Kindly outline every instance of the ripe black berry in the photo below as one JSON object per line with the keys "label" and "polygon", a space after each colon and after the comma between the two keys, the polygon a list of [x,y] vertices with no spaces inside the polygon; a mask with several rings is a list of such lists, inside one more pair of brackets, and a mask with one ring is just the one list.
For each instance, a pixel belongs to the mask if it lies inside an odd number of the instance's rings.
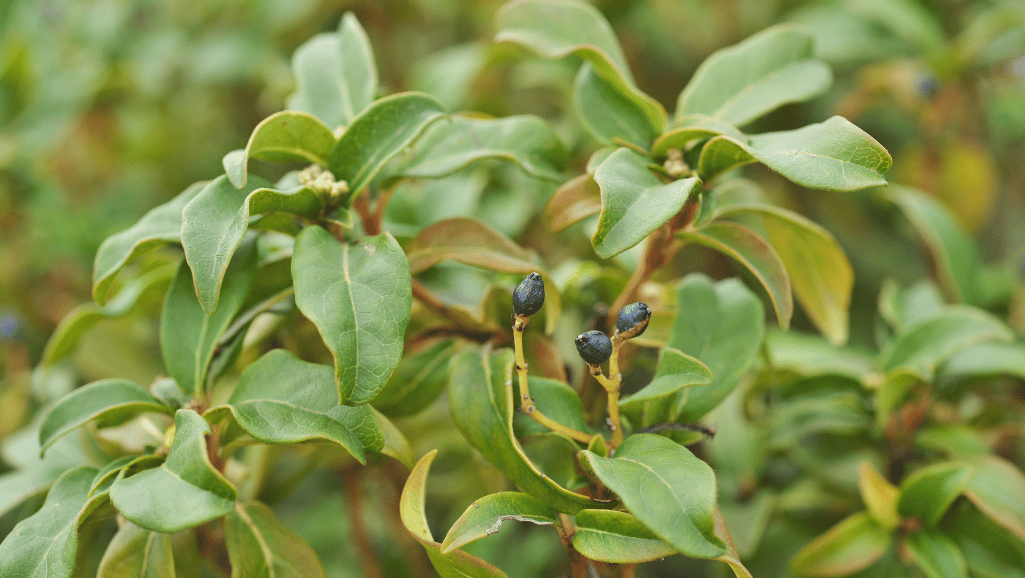
{"label": "ripe black berry", "polygon": [[543,280],[541,276],[535,272],[526,276],[513,291],[513,306],[515,314],[529,317],[540,310],[545,300],[545,293]]}
{"label": "ripe black berry", "polygon": [[649,307],[644,302],[635,302],[624,307],[620,312],[617,319],[617,331],[621,334],[628,338],[640,335],[646,330],[651,314]]}
{"label": "ripe black berry", "polygon": [[584,333],[578,336],[575,341],[577,349],[580,355],[587,364],[594,365],[599,365],[608,359],[612,352],[612,343],[608,336],[600,331],[592,330]]}

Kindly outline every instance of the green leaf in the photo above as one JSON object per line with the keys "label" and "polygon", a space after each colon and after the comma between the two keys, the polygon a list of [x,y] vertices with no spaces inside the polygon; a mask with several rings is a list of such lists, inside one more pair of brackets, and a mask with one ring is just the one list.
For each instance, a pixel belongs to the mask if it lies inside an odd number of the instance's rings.
{"label": "green leaf", "polygon": [[[536,376],[529,376],[528,381],[530,393],[537,407],[541,409],[547,417],[575,430],[588,433],[592,431],[585,419],[580,398],[576,391],[564,382],[558,380]],[[547,434],[554,435],[552,431],[524,414],[516,412],[513,417],[514,433],[518,439],[533,435]]]}
{"label": "green leaf", "polygon": [[676,549],[660,539],[640,523],[631,513],[617,511],[588,509],[580,511],[575,518],[576,530],[573,539],[573,547],[588,559],[617,564],[635,564],[657,560],[677,553]]}
{"label": "green leaf", "polygon": [[947,378],[962,378],[1007,375],[1025,379],[1025,348],[1016,343],[986,342],[970,346],[949,358],[940,368],[939,374]]}
{"label": "green leaf", "polygon": [[336,179],[346,181],[353,196],[366,187],[388,161],[406,148],[432,123],[446,116],[446,111],[441,103],[427,94],[410,92],[392,95],[376,101],[353,119],[331,151],[328,164]]}
{"label": "green leaf", "polygon": [[85,552],[79,552],[79,528],[90,514],[106,503],[108,497],[106,493],[90,497],[89,491],[92,480],[97,472],[95,468],[84,466],[68,470],[57,479],[42,506],[36,513],[18,523],[0,545],[0,576],[7,578],[68,578],[81,574],[88,560],[83,559]]}
{"label": "green leaf", "polygon": [[120,379],[106,379],[97,381],[76,389],[61,399],[47,411],[40,426],[39,441],[42,453],[59,438],[90,421],[99,420],[105,426],[119,425],[140,412],[157,412],[172,415],[174,410],[161,402],[145,390],[131,381]]}
{"label": "green leaf", "polygon": [[211,432],[206,421],[193,410],[181,409],[175,415],[175,436],[165,461],[161,466],[127,477],[123,471],[110,489],[110,496],[114,505],[126,519],[144,528],[160,532],[173,532],[198,525],[225,515],[232,511],[237,493],[233,485],[210,464],[207,454],[206,436]]}
{"label": "green leaf", "polygon": [[203,391],[208,371],[221,337],[244,302],[256,273],[257,253],[254,247],[246,245],[236,252],[228,266],[220,293],[219,306],[211,316],[206,314],[196,296],[191,273],[187,263],[183,260],[166,296],[161,318],[160,343],[165,366],[168,372],[186,392],[197,394]]}
{"label": "green leaf", "polygon": [[869,512],[876,521],[885,528],[890,529],[896,528],[900,522],[900,518],[897,507],[900,496],[900,490],[883,477],[868,461],[863,461],[859,464],[858,475],[858,483],[861,496]]}
{"label": "green leaf", "polygon": [[788,329],[793,312],[793,302],[790,277],[782,260],[774,248],[766,240],[750,229],[740,224],[727,221],[710,222],[696,230],[685,230],[678,233],[679,238],[697,243],[723,253],[738,261],[748,269],[764,287],[775,309],[777,320],[781,328]]}
{"label": "green leaf", "polygon": [[795,575],[810,576],[844,576],[868,568],[885,554],[890,548],[892,540],[891,532],[881,526],[866,512],[859,512],[847,518],[808,544],[791,559],[790,569]]}
{"label": "green leaf", "polygon": [[652,154],[656,157],[664,157],[670,148],[684,149],[691,141],[699,139],[707,139],[722,135],[726,135],[746,143],[747,137],[733,125],[718,118],[702,114],[689,114],[681,117],[674,123],[675,128],[665,132],[655,140],[652,146]]}
{"label": "green leaf", "polygon": [[[625,410],[629,410],[634,406],[639,406],[647,402],[673,395],[683,388],[692,386],[707,385],[712,384],[712,375],[708,367],[695,358],[671,347],[660,349],[659,358],[654,377],[650,383],[635,393],[623,398],[620,402],[620,407]],[[673,415],[679,414],[683,407],[675,407],[672,411]],[[681,396],[680,403],[684,401],[687,397]]]}
{"label": "green leaf", "polygon": [[222,162],[228,179],[237,188],[241,189],[246,186],[248,174],[247,168],[249,159],[254,159],[277,163],[291,163],[295,162],[327,166],[327,159],[336,140],[331,130],[315,116],[303,112],[281,111],[270,116],[259,123],[252,133],[245,149],[234,151],[225,156]]}
{"label": "green leaf", "polygon": [[379,394],[372,401],[374,408],[389,416],[402,417],[417,414],[430,406],[443,390],[447,382],[449,362],[457,348],[454,339],[444,339],[433,342],[421,349],[405,354]]}
{"label": "green leaf", "polygon": [[726,543],[714,534],[714,515],[716,488],[714,475],[710,467],[685,448],[664,437],[652,434],[637,434],[628,437],[616,451],[614,458],[603,458],[585,450],[580,455],[581,464],[617,494],[631,513],[657,536],[688,556],[703,558],[714,558],[727,553]]}
{"label": "green leaf", "polygon": [[986,456],[976,462],[975,471],[965,484],[964,493],[985,515],[1020,539],[1025,541],[1025,476],[1022,471],[1009,462],[996,456]]}
{"label": "green leaf", "polygon": [[234,509],[227,517],[225,523],[225,539],[232,568],[232,578],[266,577],[271,578],[321,578],[325,576],[324,570],[316,553],[304,539],[279,522],[270,508],[259,502],[236,503]]}
{"label": "green leaf", "polygon": [[757,160],[796,184],[809,188],[849,192],[886,184],[883,175],[893,163],[889,153],[872,137],[842,117],[835,116],[825,121],[795,130],[751,135],[748,143],[726,135],[715,137],[704,145],[698,163],[698,171],[704,180],[709,180],[730,169]]}
{"label": "green leaf", "polygon": [[117,273],[135,257],[146,251],[167,243],[179,243],[181,238],[182,210],[208,183],[200,182],[190,186],[172,200],[149,211],[133,226],[109,237],[100,245],[95,258],[93,272],[93,300],[102,307],[106,302],[108,291]]}
{"label": "green leaf", "polygon": [[531,176],[554,181],[562,181],[561,172],[567,162],[568,154],[558,135],[548,123],[534,115],[520,115],[493,119],[454,116],[451,122],[436,126],[418,140],[411,155],[393,175],[398,177],[429,178],[444,178],[480,160],[497,159],[513,162]]}
{"label": "green leaf", "polygon": [[868,352],[850,347],[837,347],[830,344],[817,334],[803,333],[794,330],[786,331],[776,329],[767,332],[765,341],[769,364],[773,368],[793,372],[804,377],[831,375],[846,377],[855,381],[860,381],[868,374],[874,371],[874,358]]}
{"label": "green leaf", "polygon": [[928,578],[967,578],[968,574],[966,562],[956,543],[949,536],[934,530],[924,530],[907,535],[905,541],[910,559],[923,573]]}
{"label": "green leaf", "polygon": [[378,75],[371,46],[366,34],[353,14],[347,12],[340,23],[337,33],[318,35],[300,47],[293,56],[292,66],[296,78],[297,92],[290,97],[287,105],[288,109],[308,112],[319,118],[329,127],[336,127],[347,124],[372,102],[377,89]]}
{"label": "green leaf", "polygon": [[505,573],[484,561],[457,549],[446,554],[441,554],[441,544],[434,541],[427,523],[425,512],[426,479],[432,462],[437,454],[437,450],[432,450],[420,459],[413,468],[403,488],[400,499],[400,517],[404,525],[413,537],[424,546],[435,569],[442,578],[508,578]]}
{"label": "green leaf", "polygon": [[404,332],[410,318],[412,295],[408,261],[397,241],[388,233],[365,238],[355,244],[342,244],[319,226],[309,226],[296,239],[292,261],[296,305],[317,327],[335,362],[335,378],[341,404],[362,404],[371,400],[383,387],[402,357]]}
{"label": "green leaf", "polygon": [[441,553],[446,554],[467,544],[498,532],[501,525],[506,519],[533,523],[539,525],[553,525],[557,523],[555,512],[543,502],[531,496],[517,492],[501,492],[485,496],[473,502],[452,526],[441,545]]}
{"label": "green leaf", "polygon": [[772,27],[735,45],[715,52],[700,65],[679,97],[675,114],[677,118],[694,113],[709,115],[736,126],[742,126],[786,104],[808,100],[824,93],[832,83],[832,75],[828,66],[813,58],[813,38],[809,33],[790,25]]}
{"label": "green leaf", "polygon": [[582,57],[592,65],[599,76],[642,109],[654,134],[661,133],[666,123],[667,116],[663,107],[657,101],[636,88],[625,57],[610,25],[601,13],[593,6],[576,0],[523,0],[507,3],[496,16],[498,32],[495,37],[496,42],[511,42],[521,45],[546,58],[560,58],[573,54]]}
{"label": "green leaf", "polygon": [[833,345],[843,345],[848,339],[848,313],[854,281],[854,275],[852,265],[834,237],[818,224],[796,213],[769,205],[739,204],[730,206],[717,214],[718,218],[755,213],[761,216],[769,240],[786,268],[793,292],[812,322]]}
{"label": "green leaf", "polygon": [[996,524],[968,504],[960,508],[956,508],[946,531],[956,542],[972,573],[983,578],[1025,578],[1025,543]]}
{"label": "green leaf", "polygon": [[295,443],[312,440],[325,440],[339,444],[361,463],[365,463],[364,446],[349,425],[336,418],[331,412],[338,406],[338,392],[331,367],[302,361],[290,352],[282,349],[273,349],[244,370],[235,389],[225,404],[209,409],[205,416],[210,422],[216,422],[230,414],[240,427],[256,439],[264,443]]}
{"label": "green leaf", "polygon": [[390,419],[381,413],[375,410],[374,414],[383,439],[383,445],[378,451],[382,454],[393,458],[401,462],[409,469],[413,467],[415,460],[412,448],[409,442],[403,434]]}
{"label": "green leaf", "polygon": [[659,127],[653,126],[643,103],[622,92],[621,87],[604,79],[590,63],[585,63],[577,75],[573,88],[573,107],[584,128],[601,143],[611,144],[620,140],[635,144],[647,150],[651,143],[660,133]]}
{"label": "green leaf", "polygon": [[231,258],[245,237],[251,216],[279,213],[310,218],[320,217],[325,207],[323,198],[312,189],[302,186],[287,190],[267,188],[270,183],[258,178],[251,179],[248,186],[242,190],[236,189],[223,175],[209,184],[183,211],[182,242],[195,282],[196,292],[205,311],[211,314],[216,310],[223,280]]}
{"label": "green leaf", "polygon": [[906,187],[894,186],[879,190],[879,194],[902,210],[911,223],[922,237],[935,265],[940,283],[948,296],[959,302],[980,305],[980,297],[977,285],[981,260],[975,241],[963,230],[949,210],[936,199],[917,190]]}
{"label": "green leaf", "polygon": [[712,383],[708,386],[689,389],[683,411],[674,418],[685,423],[695,421],[717,406],[730,393],[753,362],[761,346],[764,334],[764,314],[761,302],[749,289],[736,279],[714,283],[704,275],[693,274],[686,277],[677,290],[677,315],[666,346],[677,349],[702,361],[712,373]]}
{"label": "green leaf", "polygon": [[974,469],[971,465],[961,462],[944,462],[931,465],[915,471],[902,481],[898,509],[902,516],[918,518],[928,526],[935,526],[950,507],[953,502],[962,492]]}
{"label": "green leaf", "polygon": [[612,257],[636,245],[651,233],[678,213],[683,207],[701,188],[701,180],[694,178],[679,180],[667,184],[658,179],[646,166],[651,160],[629,149],[619,148],[597,167],[593,178],[601,189],[602,207],[597,228],[592,239],[592,245],[597,255],[604,259]]}
{"label": "green leaf", "polygon": [[511,382],[514,359],[513,352],[506,349],[491,353],[487,349],[483,351],[469,350],[457,354],[451,362],[448,396],[454,422],[468,442],[524,492],[547,503],[557,511],[571,514],[588,507],[600,507],[598,503],[585,496],[567,490],[543,474],[525,455],[513,432],[513,389]]}
{"label": "green leaf", "polygon": [[593,179],[590,174],[584,174],[573,178],[558,188],[549,199],[544,212],[544,219],[552,232],[559,232],[584,219],[601,211],[602,206],[601,202],[600,189]]}
{"label": "green leaf", "polygon": [[879,364],[886,371],[901,368],[924,380],[930,380],[939,365],[964,349],[982,342],[1011,342],[1014,337],[1012,331],[997,318],[986,312],[965,306],[950,306],[942,312],[909,327],[886,346],[880,355]]}
{"label": "green leaf", "polygon": [[119,529],[105,551],[98,570],[97,578],[122,578],[127,576],[142,578],[174,578],[176,574],[170,535],[145,529],[126,521]]}

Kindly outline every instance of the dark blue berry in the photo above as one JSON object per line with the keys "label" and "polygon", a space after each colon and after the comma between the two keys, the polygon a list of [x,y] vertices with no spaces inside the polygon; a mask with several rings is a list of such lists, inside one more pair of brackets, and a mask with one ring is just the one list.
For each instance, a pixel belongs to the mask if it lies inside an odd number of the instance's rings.
{"label": "dark blue berry", "polygon": [[584,333],[578,336],[575,341],[578,352],[585,362],[591,365],[599,365],[608,359],[612,352],[612,343],[608,336],[600,331],[592,330]]}
{"label": "dark blue berry", "polygon": [[644,302],[635,302],[624,307],[620,312],[617,319],[617,330],[620,334],[624,334],[626,338],[639,336],[646,330],[651,314],[649,307]]}
{"label": "dark blue berry", "polygon": [[530,273],[519,284],[513,291],[513,306],[515,314],[529,317],[540,310],[543,305],[545,298],[545,291],[542,277],[537,273]]}

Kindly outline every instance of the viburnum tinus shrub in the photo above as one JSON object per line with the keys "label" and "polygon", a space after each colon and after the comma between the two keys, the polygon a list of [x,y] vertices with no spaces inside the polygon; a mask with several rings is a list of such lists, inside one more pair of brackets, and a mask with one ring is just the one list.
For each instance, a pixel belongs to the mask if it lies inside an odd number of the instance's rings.
{"label": "viburnum tinus shrub", "polygon": [[[810,36],[796,27],[775,27],[713,55],[697,70],[680,95],[673,117],[635,85],[618,42],[601,14],[587,3],[564,0],[511,2],[497,15],[497,42],[580,64],[570,98],[584,129],[600,144],[580,176],[566,177],[567,150],[549,124],[533,115],[498,118],[452,113],[430,95],[411,91],[382,97],[367,35],[353,16],[299,48],[292,62],[298,88],[285,110],[258,124],[245,148],[224,156],[225,174],[191,187],[102,244],[94,265],[94,300],[59,326],[46,349],[39,380],[72,351],[79,335],[99,319],[122,314],[147,292],[164,290],[158,342],[166,371],[145,386],[120,378],[82,385],[48,407],[32,431],[45,457],[26,466],[4,514],[34,495],[47,498],[0,543],[0,576],[66,577],[89,571],[96,538],[99,575],[324,576],[325,571],[312,544],[281,522],[272,507],[320,470],[338,471],[353,509],[364,496],[356,479],[385,487],[399,479],[402,496],[378,514],[421,546],[441,576],[505,577],[481,548],[507,519],[553,527],[549,541],[566,552],[551,572],[629,577],[674,554],[693,572],[780,575],[836,576],[859,571],[904,572],[916,566],[928,576],[993,575],[1022,561],[1025,480],[973,420],[1006,428],[1011,412],[994,417],[983,410],[1001,405],[973,394],[965,379],[1009,372],[999,361],[1025,357],[1003,321],[967,305],[945,305],[939,292],[891,286],[882,298],[879,354],[845,348],[854,269],[830,233],[799,214],[767,202],[757,183],[740,177],[745,164],[760,163],[805,188],[849,192],[882,185],[891,157],[874,139],[841,117],[783,132],[748,134],[741,129],[778,107],[819,96],[831,83],[830,69],[813,58]],[[500,232],[507,211],[491,210],[422,222],[434,202],[475,182],[505,190],[551,183],[544,221],[571,241],[594,228],[586,253],[553,263]],[[428,470],[436,456],[462,456],[460,475],[449,477],[451,507],[465,510],[438,541],[429,524]],[[676,269],[674,258],[686,245],[702,245],[737,261],[755,286]],[[381,575],[359,513],[348,528],[367,575]],[[898,198],[948,235],[948,216],[906,190]],[[249,172],[251,160],[304,166],[272,182]],[[788,332],[795,299],[824,338]],[[142,267],[144,252],[159,245],[181,245],[171,263]],[[509,540],[506,561],[522,570],[534,556]],[[767,329],[763,293],[780,329]],[[351,540],[341,535],[316,538],[330,545]],[[411,576],[424,568],[406,551]]]}

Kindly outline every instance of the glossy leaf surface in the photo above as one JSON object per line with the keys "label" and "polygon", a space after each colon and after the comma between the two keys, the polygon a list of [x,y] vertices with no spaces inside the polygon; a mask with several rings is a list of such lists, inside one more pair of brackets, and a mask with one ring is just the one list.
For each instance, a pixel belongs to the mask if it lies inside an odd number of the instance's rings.
{"label": "glossy leaf surface", "polygon": [[517,492],[502,492],[485,496],[473,502],[452,526],[442,543],[441,553],[446,554],[467,544],[498,532],[503,522],[509,520],[528,522],[539,525],[552,525],[557,523],[556,513],[543,502],[531,496]]}

